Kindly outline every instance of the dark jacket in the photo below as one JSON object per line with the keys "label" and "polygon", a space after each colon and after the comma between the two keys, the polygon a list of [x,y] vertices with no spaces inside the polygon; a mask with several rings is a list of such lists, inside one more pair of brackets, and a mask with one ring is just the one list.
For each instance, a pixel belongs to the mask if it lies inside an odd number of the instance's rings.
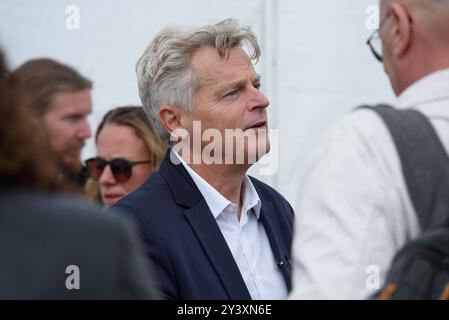
{"label": "dark jacket", "polygon": [[[140,187],[134,192],[120,200],[114,207],[127,212],[134,217],[140,226],[146,246],[146,251],[153,263],[155,274],[166,297],[172,299],[251,299],[250,295],[230,250],[205,200],[183,165],[174,165],[170,160],[168,151],[159,171],[154,174]],[[279,264],[289,291],[291,287],[290,251],[292,242],[293,220],[293,210],[287,201],[276,191],[258,180],[251,178],[262,202],[260,223],[264,225],[274,256]]]}
{"label": "dark jacket", "polygon": [[[0,299],[148,299],[155,298],[154,286],[149,274],[149,267],[140,242],[136,236],[136,231],[132,224],[123,218],[106,214],[98,208],[69,197],[43,194],[25,191],[0,192],[0,193]],[[75,277],[79,273],[79,290]]]}

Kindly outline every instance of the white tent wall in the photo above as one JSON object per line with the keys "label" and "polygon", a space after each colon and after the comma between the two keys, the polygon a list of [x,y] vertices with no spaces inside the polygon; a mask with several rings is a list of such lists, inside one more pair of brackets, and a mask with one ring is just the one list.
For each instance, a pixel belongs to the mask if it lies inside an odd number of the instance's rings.
{"label": "white tent wall", "polygon": [[[370,15],[369,7],[377,4],[377,0],[249,0],[243,1],[187,0],[0,0],[0,44],[7,55],[10,67],[14,68],[29,59],[37,57],[51,57],[73,66],[94,81],[93,100],[93,112],[89,119],[93,132],[104,113],[115,106],[140,103],[135,74],[135,62],[153,37],[161,28],[171,25],[199,25],[233,17],[252,27],[258,36],[263,51],[261,60],[255,69],[262,75],[263,90],[270,99],[271,105],[269,109],[270,127],[278,130],[278,171],[272,175],[259,177],[277,189],[294,205],[296,201],[298,188],[304,159],[333,123],[350,110],[363,103],[394,102],[394,98],[381,65],[372,56],[364,42],[372,31],[366,26]],[[79,29],[66,28],[72,13],[71,5],[79,9]],[[83,159],[95,154],[94,142],[91,138],[83,151]],[[258,170],[250,169],[257,176]]]}

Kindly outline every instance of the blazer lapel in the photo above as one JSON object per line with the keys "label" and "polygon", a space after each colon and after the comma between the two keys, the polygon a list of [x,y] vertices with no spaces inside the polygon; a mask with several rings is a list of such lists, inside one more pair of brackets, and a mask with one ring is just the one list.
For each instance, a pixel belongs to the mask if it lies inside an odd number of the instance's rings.
{"label": "blazer lapel", "polygon": [[196,186],[193,180],[190,176],[187,171],[181,163],[177,164],[173,164],[170,158],[172,150],[170,148],[166,153],[165,157],[162,163],[159,171],[162,177],[164,178],[168,185],[177,204],[181,206],[189,208],[195,205],[199,201],[203,198],[202,195]]}
{"label": "blazer lapel", "polygon": [[277,264],[286,282],[287,287],[290,292],[291,289],[291,261],[288,250],[285,245],[284,241],[282,241],[281,234],[282,234],[277,217],[276,213],[271,202],[265,201],[262,200],[262,205],[260,218],[261,218],[263,224],[268,237],[273,254],[277,262]]}
{"label": "blazer lapel", "polygon": [[215,220],[205,200],[203,199],[194,207],[184,212],[185,216],[195,233],[208,257],[208,258],[218,275],[229,296],[230,299],[247,300],[251,298],[237,265]]}
{"label": "blazer lapel", "polygon": [[221,281],[230,299],[243,300],[247,300],[251,298],[237,265],[217,223],[210,210],[205,200],[188,173],[185,169],[182,164],[176,165],[170,161],[170,149],[166,155],[160,169],[160,173],[167,182],[177,204],[185,208],[184,215],[200,243],[210,262]]}

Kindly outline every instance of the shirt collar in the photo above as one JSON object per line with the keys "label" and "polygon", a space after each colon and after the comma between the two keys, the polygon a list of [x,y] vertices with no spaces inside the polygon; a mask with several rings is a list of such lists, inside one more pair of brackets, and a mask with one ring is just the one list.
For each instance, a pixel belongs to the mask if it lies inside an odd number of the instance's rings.
{"label": "shirt collar", "polygon": [[[203,196],[215,219],[228,207],[235,207],[235,205],[227,199],[191,168],[177,152],[173,151],[176,156],[189,174]],[[253,209],[257,219],[260,217],[261,201],[253,184],[249,177],[245,175],[242,187],[243,195],[242,211]]]}
{"label": "shirt collar", "polygon": [[242,207],[246,210],[254,209],[253,210],[258,220],[260,216],[261,206],[262,204],[257,192],[250,178],[246,175],[245,175],[243,183],[243,203]]}
{"label": "shirt collar", "polygon": [[420,107],[419,106],[441,100],[449,100],[449,69],[444,69],[430,74],[419,80],[407,88],[398,98],[398,107],[401,108]]}

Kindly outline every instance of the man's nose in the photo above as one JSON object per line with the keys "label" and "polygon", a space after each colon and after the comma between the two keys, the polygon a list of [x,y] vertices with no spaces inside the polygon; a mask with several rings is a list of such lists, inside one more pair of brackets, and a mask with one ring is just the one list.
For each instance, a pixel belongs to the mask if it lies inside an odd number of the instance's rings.
{"label": "man's nose", "polygon": [[270,104],[269,100],[264,93],[263,93],[259,90],[255,88],[253,88],[253,95],[252,97],[250,106],[251,110],[256,109],[266,109],[269,105]]}
{"label": "man's nose", "polygon": [[81,123],[79,128],[78,131],[78,138],[84,140],[91,137],[91,131],[90,126],[86,118]]}

